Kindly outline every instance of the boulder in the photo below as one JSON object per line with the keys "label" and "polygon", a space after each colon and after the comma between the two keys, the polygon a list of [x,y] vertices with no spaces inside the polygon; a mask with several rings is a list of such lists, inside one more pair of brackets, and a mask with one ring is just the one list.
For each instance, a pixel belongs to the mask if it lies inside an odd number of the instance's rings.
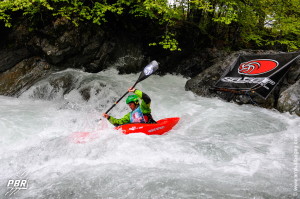
{"label": "boulder", "polygon": [[0,73],[5,71],[11,68],[24,59],[30,57],[31,53],[25,48],[22,48],[18,49],[5,49],[0,51]]}
{"label": "boulder", "polygon": [[191,91],[197,94],[198,95],[206,97],[217,97],[216,93],[211,92],[210,89],[220,78],[221,76],[224,72],[235,60],[239,55],[241,53],[237,52],[236,52],[224,57],[222,57],[222,56],[215,59],[211,66],[206,66],[206,69],[201,72],[196,76],[187,81],[185,87],[186,90]]}
{"label": "boulder", "polygon": [[297,82],[292,85],[287,89],[281,93],[278,102],[277,109],[282,112],[288,112],[298,114],[296,115],[300,116],[300,78]]}
{"label": "boulder", "polygon": [[[169,65],[172,63],[170,67],[166,69],[168,70],[166,71],[173,71],[184,76],[189,77],[194,77],[196,76],[207,68],[207,67],[212,65],[217,62],[221,58],[223,58],[229,55],[229,52],[222,50],[218,50],[214,48],[207,48],[200,51],[196,51],[192,53],[185,57],[183,56],[176,56],[181,60],[170,60],[170,63],[165,63]],[[172,57],[177,57],[173,55]]]}
{"label": "boulder", "polygon": [[25,59],[20,62],[10,69],[5,72],[0,74],[0,95],[14,96],[18,96],[19,95],[30,87],[36,82],[47,75],[51,68],[51,65],[41,58],[39,57],[30,57],[32,58]]}
{"label": "boulder", "polygon": [[130,38],[125,34],[120,34],[109,32],[111,31],[104,32],[100,26],[87,26],[73,27],[72,23],[65,20],[58,20],[43,29],[39,30],[39,33],[34,35],[28,42],[28,46],[32,50],[34,54],[39,54],[46,59],[49,63],[62,69],[69,68],[80,68],[87,72],[98,72],[112,65],[119,69],[120,73],[130,73],[139,71],[141,66],[145,63],[144,56],[143,46],[140,42]]}

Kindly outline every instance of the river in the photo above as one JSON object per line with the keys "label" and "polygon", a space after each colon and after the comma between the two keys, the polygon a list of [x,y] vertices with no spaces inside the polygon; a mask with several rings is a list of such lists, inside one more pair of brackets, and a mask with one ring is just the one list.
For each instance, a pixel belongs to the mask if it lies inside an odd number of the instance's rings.
{"label": "river", "polygon": [[[239,105],[214,98],[205,98],[197,96],[189,91],[185,91],[184,86],[187,79],[181,76],[171,75],[160,76],[153,75],[136,86],[152,98],[152,115],[156,120],[169,117],[182,117],[175,129],[164,135],[124,134],[113,129],[113,126],[104,119],[100,120],[102,113],[136,81],[138,74],[120,75],[114,68],[95,74],[86,73],[79,70],[67,69],[42,80],[25,92],[18,98],[0,96],[0,198],[100,198],[237,198],[274,199],[293,198],[295,183],[295,173],[298,165],[294,163],[297,157],[300,123],[300,117],[248,105]],[[85,143],[73,143],[69,136],[80,131],[95,132],[98,137]],[[72,86],[68,89],[51,85],[51,78],[59,76],[72,76]],[[26,179],[26,188],[11,193],[11,188],[7,183],[13,179]],[[120,117],[130,111],[123,99],[110,113],[116,117]],[[85,101],[82,96],[83,91],[89,91],[89,100]]]}

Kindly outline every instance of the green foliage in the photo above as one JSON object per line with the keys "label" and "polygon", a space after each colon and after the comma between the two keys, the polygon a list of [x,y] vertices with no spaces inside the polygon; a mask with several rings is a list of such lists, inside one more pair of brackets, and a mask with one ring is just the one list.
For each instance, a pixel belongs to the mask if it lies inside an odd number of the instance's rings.
{"label": "green foliage", "polygon": [[165,34],[160,37],[162,41],[150,43],[149,46],[159,45],[163,48],[172,51],[180,50],[178,42],[175,38],[175,34],[171,33],[169,29],[176,25],[177,21],[182,19],[181,15],[180,14],[176,9],[172,9],[169,4],[167,0],[155,0],[157,1],[149,0],[144,0],[146,1],[142,1],[139,3],[134,5],[134,9],[131,10],[130,13],[137,17],[144,17],[149,18],[156,21],[165,28]]}
{"label": "green foliage", "polygon": [[[175,34],[169,32],[165,32],[167,33],[161,37],[162,39],[163,40],[159,42],[159,46],[160,45],[165,49],[172,51],[181,51],[181,50],[178,46],[178,42],[175,38]],[[156,46],[157,44],[155,41],[154,43],[150,43],[149,46]]]}
{"label": "green foliage", "polygon": [[4,0],[0,2],[0,20],[4,21],[6,27],[10,27],[12,26],[11,21],[12,18],[11,13],[21,11],[25,17],[26,16],[30,17],[32,16],[44,9],[52,10],[53,9],[46,0]]}
{"label": "green foliage", "polygon": [[198,27],[202,34],[207,33],[214,42],[222,40],[225,45],[246,47],[254,44],[257,46],[275,46],[279,45],[284,46],[291,51],[296,50],[300,48],[300,5],[299,0],[195,0],[173,0],[171,4],[168,0],[2,0],[0,3],[0,20],[3,21],[6,27],[12,27],[16,21],[20,21],[20,15],[33,21],[40,20],[41,16],[56,18],[64,17],[77,26],[81,23],[94,23],[100,25],[108,21],[108,14],[112,14],[116,16],[130,15],[136,17],[146,18],[153,21],[160,27],[159,40],[148,45],[159,45],[172,51],[176,50],[180,50],[178,42],[176,39],[179,34],[177,30],[181,23],[191,23]]}
{"label": "green foliage", "polygon": [[107,22],[107,14],[112,13],[116,15],[120,15],[124,14],[124,10],[127,10],[127,14],[137,17],[141,17],[148,18],[155,21],[165,29],[166,33],[162,38],[163,40],[158,44],[167,49],[169,45],[170,50],[178,49],[177,47],[178,43],[175,39],[172,34],[167,33],[169,28],[175,24],[175,21],[180,19],[180,17],[175,9],[171,9],[167,0],[155,0],[157,1],[147,0],[142,1],[140,0],[102,0],[104,1],[96,0],[4,0],[0,2],[0,19],[4,22],[6,27],[12,27],[12,18],[18,13],[20,13],[27,18],[32,19],[38,19],[37,15],[44,15],[56,17],[62,17],[72,22],[76,27],[82,22],[91,22],[100,25],[105,22]]}
{"label": "green foliage", "polygon": [[214,22],[223,23],[227,25],[231,24],[233,22],[238,20],[238,16],[237,3],[233,1],[225,1],[221,3],[223,4],[218,5],[215,8],[215,15],[212,19]]}
{"label": "green foliage", "polygon": [[100,1],[84,0],[86,1],[78,0],[4,0],[0,2],[0,20],[4,21],[6,27],[12,27],[11,21],[13,14],[17,12],[21,12],[25,16],[29,17],[33,17],[37,14],[49,13],[55,17],[64,17],[73,22],[76,26],[81,21],[92,21],[93,23],[100,24],[106,21],[105,17],[106,13],[110,12],[115,13],[119,15],[123,13],[123,6],[126,6],[131,3],[128,1],[120,0],[115,3],[109,3],[106,1]]}
{"label": "green foliage", "polygon": [[[300,5],[299,0],[251,0],[246,2],[241,0],[233,0],[236,2],[234,4],[236,12],[237,16],[233,21],[237,23],[240,33],[241,38],[240,41],[250,42],[251,41],[255,42],[259,46],[274,45],[281,44],[286,46],[289,51],[298,50],[300,47],[299,39],[300,35]],[[230,18],[230,13],[228,13],[227,17]]]}

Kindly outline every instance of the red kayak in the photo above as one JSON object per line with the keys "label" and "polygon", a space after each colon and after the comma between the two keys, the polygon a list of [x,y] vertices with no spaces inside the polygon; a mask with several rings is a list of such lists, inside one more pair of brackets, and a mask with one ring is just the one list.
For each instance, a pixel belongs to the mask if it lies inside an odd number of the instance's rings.
{"label": "red kayak", "polygon": [[139,133],[143,133],[149,135],[161,135],[169,131],[177,124],[180,119],[179,117],[175,117],[173,118],[167,118],[157,121],[157,123],[150,124],[140,123],[135,123],[123,125],[119,126],[114,129],[118,130],[121,130],[123,134]]}
{"label": "red kayak", "polygon": [[[179,117],[176,117],[172,118],[167,118],[157,121],[157,123],[152,124],[142,123],[128,124],[116,127],[114,128],[117,130],[121,130],[123,134],[139,133],[143,133],[149,135],[161,135],[169,131],[177,124],[180,119]],[[95,132],[74,132],[73,134],[69,136],[69,139],[74,143],[84,143],[89,142],[98,138],[99,134]]]}

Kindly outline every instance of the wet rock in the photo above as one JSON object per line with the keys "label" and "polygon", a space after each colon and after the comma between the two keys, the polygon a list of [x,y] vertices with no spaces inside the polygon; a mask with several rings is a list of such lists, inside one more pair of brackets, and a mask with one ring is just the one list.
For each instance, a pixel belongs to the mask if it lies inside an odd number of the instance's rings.
{"label": "wet rock", "polygon": [[76,37],[76,31],[71,31],[67,32],[64,32],[60,37],[56,38],[49,39],[48,37],[34,36],[29,42],[29,43],[35,51],[43,52],[42,53],[50,64],[58,64],[64,61],[69,56],[73,55],[79,51],[81,49],[76,46],[79,46],[78,42],[75,42],[80,39]]}
{"label": "wet rock", "polygon": [[227,68],[227,67],[231,65],[239,55],[239,51],[226,57],[220,57],[214,60],[214,64],[211,66],[207,66],[205,70],[194,77],[187,81],[185,88],[186,90],[190,90],[198,95],[208,97],[214,97],[218,96],[217,94],[210,91],[210,89],[220,78],[223,73]]}
{"label": "wet rock", "polygon": [[29,58],[31,54],[26,48],[23,48],[19,49],[5,49],[0,51],[0,73],[5,71],[11,68],[24,59]]}
{"label": "wet rock", "polygon": [[[7,70],[25,58],[28,58],[28,54],[22,51],[30,52],[30,56],[36,56],[43,57],[48,63],[53,65],[62,70],[68,68],[79,68],[87,72],[95,73],[107,68],[112,65],[119,69],[121,73],[139,72],[141,68],[151,60],[145,58],[145,48],[149,48],[148,43],[136,31],[141,29],[132,25],[132,32],[128,31],[127,23],[123,23],[119,21],[113,22],[109,25],[100,26],[93,24],[82,24],[76,28],[68,19],[62,17],[50,22],[37,29],[29,31],[26,23],[18,25],[5,34],[9,41],[6,46],[12,45],[16,49],[21,52],[16,54],[26,55],[20,57],[13,55],[7,55],[9,50],[2,50],[6,53],[1,56],[7,60],[8,64],[3,63],[0,67],[0,72]],[[6,49],[2,45],[0,49]],[[10,59],[15,56],[18,59]]]}
{"label": "wet rock", "polygon": [[17,96],[26,90],[36,82],[47,75],[51,68],[51,65],[44,60],[39,57],[32,57],[22,61],[17,64],[12,68],[3,73],[0,74],[0,95],[15,96]]}
{"label": "wet rock", "polygon": [[171,66],[168,70],[173,71],[177,73],[177,74],[181,74],[187,77],[194,77],[206,69],[207,69],[207,67],[212,65],[217,62],[219,58],[223,58],[229,55],[229,52],[224,51],[215,49],[213,48],[202,49],[204,51],[196,52],[180,60],[179,63],[173,63],[173,69]]}
{"label": "wet rock", "polygon": [[300,78],[300,59],[297,59],[295,63],[290,69],[287,74],[285,79],[284,79],[286,82],[286,84],[291,84],[289,85],[296,83]]}
{"label": "wet rock", "polygon": [[[91,72],[98,72],[103,69],[107,68],[111,63],[109,57],[112,53],[115,48],[115,43],[108,41],[106,41],[101,45],[96,53],[94,60],[90,63],[86,65],[84,67],[86,71]],[[88,47],[84,50],[86,51],[90,51]],[[87,56],[91,55],[90,53],[86,53]]]}
{"label": "wet rock", "polygon": [[57,73],[53,73],[47,77],[46,81],[41,82],[38,84],[36,86],[32,91],[30,95],[31,97],[36,99],[51,100],[58,98],[63,98],[65,94],[67,94],[75,88],[77,79],[75,76],[70,73],[61,73],[63,74]]}
{"label": "wet rock", "polygon": [[[96,88],[91,86],[85,86],[82,88],[80,88],[79,92],[83,100],[88,101],[90,100],[92,94],[93,95],[98,95],[101,91],[101,89],[100,88]],[[100,84],[101,87],[105,87],[105,85],[101,83]]]}
{"label": "wet rock", "polygon": [[112,65],[119,69],[121,73],[128,73],[140,71],[140,67],[145,66],[143,46],[140,41],[128,39],[126,35],[113,33],[109,31],[104,32],[100,26],[75,27],[69,22],[65,20],[57,20],[53,24],[46,27],[40,31],[40,34],[35,34],[28,43],[28,45],[35,53],[40,54],[51,64],[58,66],[62,69],[69,68],[80,68],[87,72],[98,72]]}
{"label": "wet rock", "polygon": [[277,109],[282,112],[286,112],[295,113],[299,116],[300,116],[300,78],[297,82],[292,85],[287,89],[283,92],[281,93],[278,102]]}
{"label": "wet rock", "polygon": [[[241,105],[244,104],[250,104],[258,106],[265,108],[271,109],[276,107],[278,97],[275,96],[274,93],[271,93],[267,99],[264,99],[257,95],[250,93],[249,93],[245,95],[234,95],[229,99]],[[220,96],[220,93],[219,94]]]}
{"label": "wet rock", "polygon": [[115,47],[112,52],[111,56],[111,60],[115,60],[112,63],[113,67],[117,68],[118,69],[120,74],[124,74],[135,73],[140,72],[143,67],[148,64],[145,58],[142,44],[138,42],[132,40],[128,40],[124,38],[118,38]]}
{"label": "wet rock", "polygon": [[88,88],[81,89],[80,92],[81,95],[84,100],[87,101],[90,99],[91,95],[90,93],[91,89],[90,87],[86,87]]}
{"label": "wet rock", "polygon": [[143,55],[140,54],[140,56],[132,55],[127,55],[118,59],[114,64],[114,68],[115,66],[119,71],[120,74],[127,74],[135,72],[135,73],[140,72],[143,67],[147,64],[144,59]]}
{"label": "wet rock", "polygon": [[[37,32],[26,44],[31,48],[34,54],[39,54],[45,58],[49,63],[57,66],[63,69],[68,68],[83,68],[98,59],[97,54],[101,48],[104,41],[104,32],[98,26],[95,30],[93,27],[74,27],[72,23],[62,17],[61,19],[57,19],[54,23],[47,26]],[[100,66],[97,72],[103,70]]]}
{"label": "wet rock", "polygon": [[51,93],[56,93],[60,91],[62,91],[63,96],[64,95],[68,93],[72,90],[73,90],[76,82],[76,78],[73,75],[69,74],[64,74],[62,75],[56,75],[52,76],[49,80],[49,82],[53,89]]}

